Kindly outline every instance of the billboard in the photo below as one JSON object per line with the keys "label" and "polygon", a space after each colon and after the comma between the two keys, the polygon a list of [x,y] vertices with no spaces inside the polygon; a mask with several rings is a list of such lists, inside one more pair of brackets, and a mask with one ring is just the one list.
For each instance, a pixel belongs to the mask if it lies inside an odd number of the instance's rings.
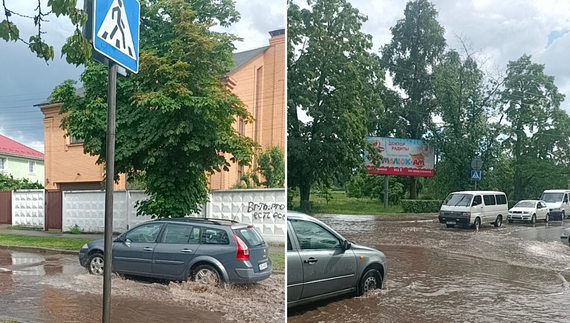
{"label": "billboard", "polygon": [[374,166],[368,157],[368,152],[364,152],[365,164],[369,174],[392,175],[409,176],[430,177],[434,177],[434,162],[435,158],[433,148],[419,140],[413,139],[387,138],[385,137],[366,137],[371,144],[378,149],[382,157],[382,163],[378,166]]}

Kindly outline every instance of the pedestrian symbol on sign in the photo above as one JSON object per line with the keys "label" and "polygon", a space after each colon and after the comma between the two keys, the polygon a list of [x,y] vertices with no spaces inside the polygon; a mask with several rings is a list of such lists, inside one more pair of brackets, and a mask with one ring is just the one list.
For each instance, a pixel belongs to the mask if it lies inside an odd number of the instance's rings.
{"label": "pedestrian symbol on sign", "polygon": [[129,23],[122,0],[114,0],[98,32],[97,36],[126,55],[130,56],[131,58],[135,58],[133,39],[130,30]]}
{"label": "pedestrian symbol on sign", "polygon": [[479,170],[472,170],[471,173],[471,181],[480,181],[481,179],[481,171]]}

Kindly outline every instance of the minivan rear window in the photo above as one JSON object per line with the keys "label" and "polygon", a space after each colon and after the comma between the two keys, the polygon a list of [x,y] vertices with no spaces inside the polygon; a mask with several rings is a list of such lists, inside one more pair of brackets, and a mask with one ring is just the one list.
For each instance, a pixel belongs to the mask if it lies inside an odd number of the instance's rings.
{"label": "minivan rear window", "polygon": [[497,194],[499,195],[496,195],[496,200],[498,205],[502,205],[507,204],[506,196],[501,194]]}
{"label": "minivan rear window", "polygon": [[484,195],[483,198],[485,205],[496,205],[495,196],[493,195]]}
{"label": "minivan rear window", "polygon": [[473,195],[471,194],[464,194],[459,193],[455,194],[450,194],[446,199],[444,202],[444,205],[453,206],[470,206]]}
{"label": "minivan rear window", "polygon": [[253,227],[243,228],[238,230],[241,235],[247,242],[250,246],[257,246],[265,244],[263,239]]}

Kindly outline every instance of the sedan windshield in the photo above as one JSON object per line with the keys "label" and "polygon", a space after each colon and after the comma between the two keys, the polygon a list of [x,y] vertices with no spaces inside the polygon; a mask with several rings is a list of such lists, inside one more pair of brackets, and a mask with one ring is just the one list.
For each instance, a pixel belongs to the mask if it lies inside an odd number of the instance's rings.
{"label": "sedan windshield", "polygon": [[557,202],[562,201],[563,195],[563,193],[544,193],[541,199],[545,201],[546,202]]}
{"label": "sedan windshield", "polygon": [[514,206],[517,207],[522,207],[520,208],[531,207],[529,208],[535,207],[536,202],[528,201],[520,201]]}
{"label": "sedan windshield", "polygon": [[450,194],[444,202],[444,205],[453,206],[470,206],[473,195],[469,194]]}

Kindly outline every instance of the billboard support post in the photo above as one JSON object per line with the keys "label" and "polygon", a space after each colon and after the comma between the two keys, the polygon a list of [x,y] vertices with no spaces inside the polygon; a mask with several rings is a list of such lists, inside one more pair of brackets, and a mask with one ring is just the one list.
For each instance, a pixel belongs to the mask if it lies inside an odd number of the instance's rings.
{"label": "billboard support post", "polygon": [[388,205],[389,189],[389,175],[385,175],[384,180],[384,209],[388,209]]}

